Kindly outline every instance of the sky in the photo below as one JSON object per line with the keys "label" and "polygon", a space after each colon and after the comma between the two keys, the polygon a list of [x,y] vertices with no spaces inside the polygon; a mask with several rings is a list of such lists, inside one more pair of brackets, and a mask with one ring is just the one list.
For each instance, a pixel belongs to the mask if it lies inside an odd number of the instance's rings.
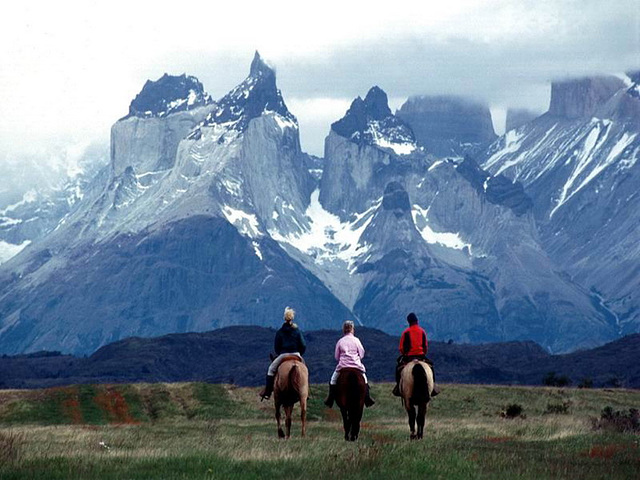
{"label": "sky", "polygon": [[221,97],[246,77],[255,49],[276,69],[279,86],[290,110],[299,118],[303,150],[322,156],[324,139],[331,123],[341,117],[355,96],[362,96],[375,84],[386,90],[393,110],[412,94],[459,94],[487,103],[500,118],[508,107],[526,108],[542,113],[548,106],[551,80],[597,73],[616,73],[640,68],[640,5],[638,0],[595,1],[547,0],[334,1],[308,2],[295,1],[225,2],[205,1],[173,2],[33,0],[6,4],[0,19],[0,162],[8,162],[22,154],[40,151],[52,142],[108,141],[110,125],[127,113],[129,104],[147,79],[158,79],[163,73],[195,75],[215,99]]}

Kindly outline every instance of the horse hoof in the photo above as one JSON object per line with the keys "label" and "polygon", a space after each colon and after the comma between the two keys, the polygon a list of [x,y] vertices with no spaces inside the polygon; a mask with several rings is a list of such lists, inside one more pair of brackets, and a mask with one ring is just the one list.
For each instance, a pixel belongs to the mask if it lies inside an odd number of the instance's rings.
{"label": "horse hoof", "polygon": [[418,438],[416,434],[411,434],[410,436],[410,440],[416,440]]}
{"label": "horse hoof", "polygon": [[278,437],[281,438],[285,438],[285,435],[283,430],[279,429],[278,432]]}

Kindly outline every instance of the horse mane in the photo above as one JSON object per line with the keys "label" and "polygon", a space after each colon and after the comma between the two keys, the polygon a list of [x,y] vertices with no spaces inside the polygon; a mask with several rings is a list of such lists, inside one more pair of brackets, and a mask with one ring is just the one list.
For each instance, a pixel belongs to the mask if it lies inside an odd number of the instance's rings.
{"label": "horse mane", "polygon": [[416,362],[412,369],[413,380],[413,389],[412,393],[411,398],[414,403],[423,402],[427,402],[430,398],[427,375],[425,369],[420,363]]}

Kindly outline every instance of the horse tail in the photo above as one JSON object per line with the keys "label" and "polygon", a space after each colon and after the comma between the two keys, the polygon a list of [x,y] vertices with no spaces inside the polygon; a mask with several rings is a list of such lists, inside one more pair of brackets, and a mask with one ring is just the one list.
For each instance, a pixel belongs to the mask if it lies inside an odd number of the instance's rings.
{"label": "horse tail", "polygon": [[300,374],[296,363],[293,364],[289,372],[289,390],[295,392],[299,391],[300,383]]}
{"label": "horse tail", "polygon": [[413,367],[412,371],[413,379],[413,390],[411,398],[414,404],[422,402],[427,402],[430,398],[427,375],[423,367],[420,363],[416,363]]}

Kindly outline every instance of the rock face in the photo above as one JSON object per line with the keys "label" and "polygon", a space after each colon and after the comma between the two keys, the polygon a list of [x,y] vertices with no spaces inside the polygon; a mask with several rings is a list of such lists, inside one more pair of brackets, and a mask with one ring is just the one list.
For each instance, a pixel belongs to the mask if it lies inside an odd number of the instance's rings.
{"label": "rock face", "polygon": [[511,109],[511,108],[507,110],[506,117],[505,131],[509,131],[517,128],[523,125],[532,121],[539,116],[539,114],[525,109]]}
{"label": "rock face", "polygon": [[625,87],[623,81],[615,77],[587,77],[580,79],[553,83],[552,85],[550,106],[548,111],[549,115],[559,117],[570,120],[590,118],[595,115],[596,111],[619,90]]}
{"label": "rock face", "polygon": [[409,98],[397,112],[397,116],[407,123],[413,130],[419,143],[425,147],[427,151],[439,157],[448,156],[459,156],[476,151],[480,147],[493,141],[496,137],[493,127],[491,115],[488,106],[477,103],[461,97],[449,96],[418,96]]}
{"label": "rock face", "polygon": [[170,169],[174,163],[179,142],[201,122],[216,107],[202,85],[195,77],[183,75],[174,77],[166,74],[156,81],[147,81],[142,90],[131,103],[128,115],[113,125],[111,133],[111,163],[114,176],[122,174],[127,167],[131,167],[140,175],[148,175],[149,181],[160,172]]}
{"label": "rock face", "polygon": [[640,183],[640,136],[638,111],[640,100],[633,95],[637,84],[629,80],[627,84],[618,79],[594,78],[552,86],[555,93],[550,112],[530,123],[508,133],[492,145],[479,159],[489,172],[503,174],[522,183],[534,202],[534,212],[540,229],[542,243],[556,264],[568,272],[575,281],[593,293],[596,305],[602,303],[620,333],[636,332],[640,324],[638,290],[640,286],[640,273],[637,268],[640,263],[640,223],[637,187]]}

